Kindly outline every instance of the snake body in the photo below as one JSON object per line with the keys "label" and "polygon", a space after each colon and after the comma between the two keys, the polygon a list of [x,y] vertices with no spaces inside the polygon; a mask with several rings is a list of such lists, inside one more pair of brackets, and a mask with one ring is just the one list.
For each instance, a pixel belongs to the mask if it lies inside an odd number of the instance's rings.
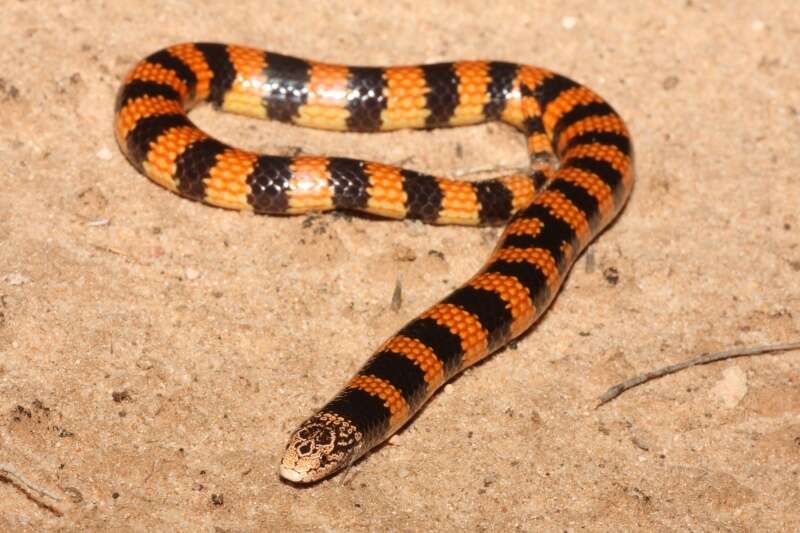
{"label": "snake body", "polygon": [[[186,43],[165,48],[141,60],[125,78],[116,102],[115,131],[119,146],[134,166],[153,181],[183,196],[217,206],[274,214],[291,214],[334,209],[357,210],[391,218],[413,218],[436,224],[507,224],[498,245],[479,272],[451,294],[419,315],[386,341],[333,399],[292,433],[278,472],[284,479],[302,483],[318,481],[351,464],[406,423],[444,382],[526,331],[549,306],[579,253],[618,214],[634,186],[631,138],[621,117],[595,92],[563,76],[538,67],[491,61],[465,61],[401,67],[357,67],[320,63],[242,46],[211,43]],[[530,172],[475,182],[456,181],[379,163],[337,157],[261,155],[227,145],[202,132],[187,117],[188,110],[204,100],[225,111],[323,129],[366,132],[467,125],[500,119],[525,134],[531,160]]]}

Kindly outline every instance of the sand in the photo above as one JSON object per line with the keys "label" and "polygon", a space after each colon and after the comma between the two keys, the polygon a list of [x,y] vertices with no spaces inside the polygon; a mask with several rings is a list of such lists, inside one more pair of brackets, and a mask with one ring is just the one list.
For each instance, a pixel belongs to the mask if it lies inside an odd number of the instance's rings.
{"label": "sand", "polygon": [[[800,529],[800,351],[743,358],[697,367],[636,388],[597,410],[594,400],[610,386],[633,375],[705,352],[800,340],[800,15],[794,2],[654,1],[634,7],[628,2],[424,2],[161,2],[39,1],[3,0],[0,33],[0,380],[0,531],[787,531]],[[112,132],[112,106],[122,75],[142,56],[169,44],[194,40],[234,42],[332,62],[380,65],[472,58],[499,59],[547,66],[583,82],[607,97],[629,123],[634,136],[638,182],[625,213],[580,259],[551,311],[513,348],[501,352],[449,384],[403,432],[342,475],[303,490],[279,481],[276,468],[290,430],[331,396],[384,338],[474,273],[492,249],[500,230],[446,227],[341,216],[262,217],[221,210],[183,200],[139,176],[118,151]],[[204,106],[191,115],[203,128],[236,145],[276,154],[296,151],[367,158],[445,174],[525,164],[523,137],[502,125],[379,135],[326,133],[225,115]],[[402,282],[402,307],[390,309],[396,281]]]}

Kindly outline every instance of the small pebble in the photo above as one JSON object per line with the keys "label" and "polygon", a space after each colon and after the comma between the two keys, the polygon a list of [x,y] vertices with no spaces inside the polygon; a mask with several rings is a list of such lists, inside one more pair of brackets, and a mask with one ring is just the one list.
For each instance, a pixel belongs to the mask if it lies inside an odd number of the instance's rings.
{"label": "small pebble", "polygon": [[200,272],[190,267],[187,267],[185,271],[185,276],[187,280],[192,281],[198,279],[200,276]]}
{"label": "small pebble", "polygon": [[153,360],[146,356],[141,356],[136,362],[137,367],[142,370],[148,370],[153,368],[155,364]]}
{"label": "small pebble", "polygon": [[561,19],[561,24],[563,28],[569,30],[575,27],[577,23],[577,18],[573,16],[566,16]]}
{"label": "small pebble", "polygon": [[416,252],[408,246],[398,245],[393,249],[393,258],[395,261],[412,262],[416,260],[417,258]]}
{"label": "small pebble", "polygon": [[678,86],[680,79],[676,76],[672,75],[666,77],[662,82],[662,86],[665,90],[669,90],[673,89]]}
{"label": "small pebble", "polygon": [[100,159],[104,161],[108,161],[112,159],[112,153],[108,148],[104,147],[102,148],[96,152],[96,156]]}
{"label": "small pebble", "polygon": [[30,282],[31,278],[27,276],[20,273],[10,273],[3,277],[3,281],[9,285],[14,286],[18,286],[23,285]]}

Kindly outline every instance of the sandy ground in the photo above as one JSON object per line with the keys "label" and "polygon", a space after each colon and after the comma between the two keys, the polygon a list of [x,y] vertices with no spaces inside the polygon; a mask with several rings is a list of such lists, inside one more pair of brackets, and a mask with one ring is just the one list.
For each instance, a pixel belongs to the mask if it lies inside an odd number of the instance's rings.
{"label": "sandy ground", "polygon": [[[2,0],[0,67],[0,471],[0,530],[7,531],[655,531],[787,531],[800,529],[800,352],[737,359],[699,367],[639,387],[597,410],[593,402],[606,388],[628,376],[709,351],[800,339],[800,69],[800,14],[793,2],[657,1],[642,4],[580,1],[512,2],[366,2],[234,2],[142,1],[133,9],[120,2]],[[156,187],[134,171],[117,150],[111,129],[113,100],[121,77],[141,55],[186,39],[228,41],[329,61],[366,64],[410,63],[465,58],[490,58],[544,65],[583,81],[607,97],[629,122],[636,142],[638,183],[626,212],[580,260],[553,308],[525,339],[461,376],[438,395],[405,431],[342,476],[303,490],[280,482],[275,469],[290,430],[334,393],[384,337],[474,273],[492,248],[499,230],[440,227],[335,216],[270,218],[239,214],[192,203]],[[367,135],[316,132],[224,115],[202,107],[192,117],[212,133],[244,147],[282,154],[292,150],[375,159],[442,174],[525,164],[523,138],[500,124],[446,131]],[[389,304],[397,280],[402,279],[403,306],[392,312]]]}

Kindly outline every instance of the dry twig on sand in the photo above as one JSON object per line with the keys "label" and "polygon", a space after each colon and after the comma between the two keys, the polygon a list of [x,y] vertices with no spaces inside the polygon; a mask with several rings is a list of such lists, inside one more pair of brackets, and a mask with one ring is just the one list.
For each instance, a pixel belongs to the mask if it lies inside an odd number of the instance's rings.
{"label": "dry twig on sand", "polygon": [[626,380],[608,389],[604,394],[599,397],[596,408],[614,399],[626,391],[641,384],[682,370],[693,366],[707,364],[721,360],[739,357],[774,353],[792,350],[800,349],[800,342],[787,343],[743,348],[704,354],[686,361],[646,372]]}

